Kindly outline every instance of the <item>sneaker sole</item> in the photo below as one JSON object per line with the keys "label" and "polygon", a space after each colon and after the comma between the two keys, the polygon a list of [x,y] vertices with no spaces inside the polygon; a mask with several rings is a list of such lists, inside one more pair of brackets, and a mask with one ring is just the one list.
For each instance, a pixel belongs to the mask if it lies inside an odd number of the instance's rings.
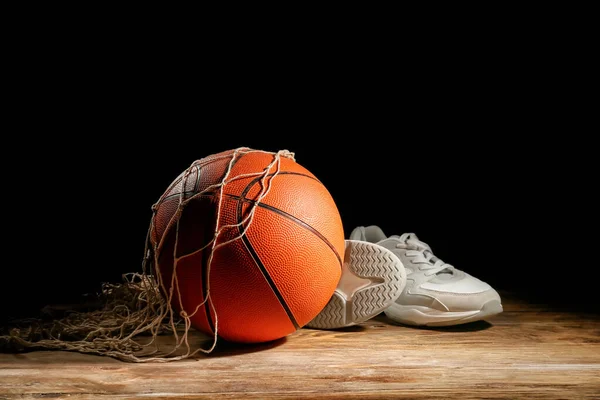
{"label": "sneaker sole", "polygon": [[450,312],[442,311],[426,307],[405,306],[394,304],[384,311],[384,314],[391,320],[397,324],[415,326],[420,326],[437,327],[458,325],[478,321],[503,312],[503,308],[501,304],[498,300],[491,300],[483,305],[480,310],[456,312]]}
{"label": "sneaker sole", "polygon": [[346,240],[342,277],[333,295],[322,311],[311,321],[306,326],[307,328],[322,329],[337,329],[361,323],[377,315],[394,303],[402,292],[406,284],[406,272],[400,259],[391,251],[377,244],[355,240]]}

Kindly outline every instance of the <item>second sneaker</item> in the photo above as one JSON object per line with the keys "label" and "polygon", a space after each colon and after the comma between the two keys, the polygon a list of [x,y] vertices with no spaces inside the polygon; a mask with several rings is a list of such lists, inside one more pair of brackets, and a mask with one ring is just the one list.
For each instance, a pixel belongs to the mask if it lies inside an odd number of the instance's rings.
{"label": "second sneaker", "polygon": [[418,239],[415,234],[409,233],[387,237],[378,226],[373,225],[368,227],[359,226],[352,231],[350,239],[376,243],[394,252],[401,260],[406,269],[407,283],[402,293],[391,306],[384,310],[385,315],[393,321],[402,324],[420,326],[441,326],[456,325],[479,320],[503,312],[500,295],[488,284],[435,257],[428,245]]}

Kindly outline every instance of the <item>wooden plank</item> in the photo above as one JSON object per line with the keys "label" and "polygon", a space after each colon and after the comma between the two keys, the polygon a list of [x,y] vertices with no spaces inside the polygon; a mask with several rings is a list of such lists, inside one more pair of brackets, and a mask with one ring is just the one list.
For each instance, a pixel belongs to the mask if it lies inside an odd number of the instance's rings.
{"label": "wooden plank", "polygon": [[[316,398],[320,399],[379,398],[552,399],[557,398],[600,399],[600,318],[598,314],[554,311],[539,305],[530,306],[506,296],[504,312],[483,322],[447,328],[425,329],[395,325],[381,315],[359,326],[333,331],[303,329],[275,343],[256,345],[222,345],[210,355],[201,354],[194,359],[165,363],[127,363],[104,357],[65,352],[34,352],[19,354],[0,354],[0,398],[57,398],[82,399],[147,397],[158,398]],[[197,332],[192,336],[192,345],[208,346],[210,339]]]}

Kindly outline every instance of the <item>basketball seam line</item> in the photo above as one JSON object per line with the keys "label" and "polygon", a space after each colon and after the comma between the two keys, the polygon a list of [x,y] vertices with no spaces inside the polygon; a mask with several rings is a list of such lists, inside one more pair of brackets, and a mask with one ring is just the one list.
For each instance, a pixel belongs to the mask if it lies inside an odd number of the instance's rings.
{"label": "basketball seam line", "polygon": [[[203,280],[202,285],[202,298],[204,302],[205,300],[204,306],[206,318],[209,328],[213,334],[215,331],[215,327],[211,312],[211,309],[210,305],[212,300],[207,298],[207,294],[209,285],[209,279],[208,268],[203,268],[202,271]],[[200,167],[196,165],[196,181],[194,187],[194,192],[196,192],[199,186],[200,181],[201,169]],[[209,256],[208,252],[203,252],[202,259],[202,265],[208,265]]]}
{"label": "basketball seam line", "polygon": [[[280,209],[270,205],[262,203],[258,203],[257,206],[259,207],[268,209],[302,226],[323,240],[334,253],[336,257],[341,269],[343,264],[342,260],[340,256],[333,245],[329,241],[325,236],[324,236],[317,230],[308,224],[292,215]],[[236,195],[228,194],[224,195],[234,200],[240,201],[240,200],[246,203],[251,203],[255,204],[257,202],[247,198]],[[206,192],[199,196],[200,197],[206,198],[215,196],[216,192]],[[158,255],[161,249],[157,249],[159,250]]]}
{"label": "basketball seam line", "polygon": [[[261,273],[282,307],[296,330],[301,329],[287,303],[266,268],[259,256],[256,252],[252,244],[245,233],[241,237],[250,255]],[[244,202],[241,200],[245,199],[245,195],[259,179],[255,179],[249,183],[242,193],[242,196],[238,196],[236,209],[238,222],[240,224],[243,220],[242,209]],[[238,229],[241,235],[245,227],[239,226]]]}
{"label": "basketball seam line", "polygon": [[[334,246],[319,232],[311,226],[303,221],[284,211],[272,206],[254,201],[245,197],[252,187],[260,181],[263,177],[258,177],[251,181],[242,192],[241,196],[226,194],[227,197],[237,200],[238,204],[237,208],[238,218],[238,222],[243,222],[242,209],[243,203],[251,203],[259,207],[264,208],[282,216],[301,226],[319,237],[323,242],[327,244],[336,256],[341,270],[342,266],[342,261]],[[287,314],[290,320],[293,324],[296,330],[300,328],[290,308],[272,279],[269,273],[257,254],[254,249],[246,234],[241,237],[249,252],[254,259],[256,264]],[[290,173],[291,174],[307,177],[319,181],[312,177],[304,174]],[[238,227],[240,234],[243,232],[243,226]],[[276,174],[270,174],[266,176],[273,176]]]}
{"label": "basketball seam line", "polygon": [[[304,174],[293,172],[288,171],[284,171],[279,173],[279,175],[285,174],[286,175],[291,175],[302,176],[307,178],[312,179],[320,183],[320,181],[314,177]],[[167,201],[177,197],[181,196],[181,192],[175,193],[164,197],[161,202]],[[197,194],[198,187],[196,186],[193,190],[189,191],[184,191],[183,193],[185,200],[189,194]],[[199,185],[199,174],[201,170],[198,168],[198,174],[197,182]],[[275,174],[270,174],[266,177],[271,177]],[[206,192],[209,193],[215,193],[213,192]]]}
{"label": "basketball seam line", "polygon": [[317,236],[330,247],[337,259],[341,269],[343,267],[343,263],[341,258],[334,246],[330,243],[328,239],[324,236],[317,230],[305,222],[290,214],[280,209],[273,206],[267,204],[261,203],[256,204],[256,201],[239,196],[230,194],[226,194],[227,197],[240,201],[241,200],[246,203],[252,203],[257,205],[258,207],[265,208],[278,214],[288,219],[297,224],[302,226],[309,231]]}
{"label": "basketball seam line", "polygon": [[[195,167],[197,170],[197,182],[199,185],[199,173],[202,168],[219,160],[217,159],[209,159],[203,158],[192,163],[192,164],[188,169]],[[168,186],[164,193],[168,193],[174,189],[183,179],[186,171],[184,171]],[[169,198],[180,195],[180,193],[176,193],[171,195],[163,196],[158,200],[158,204],[159,203]],[[188,191],[184,191],[184,196],[191,192]],[[234,160],[232,166],[239,160]],[[182,182],[182,189],[186,189],[185,188]],[[197,190],[197,187],[194,188]]]}
{"label": "basketball seam line", "polygon": [[[266,208],[276,213],[285,217],[302,226],[311,232],[316,235],[326,243],[334,253],[336,257],[341,269],[343,264],[342,260],[340,256],[333,245],[329,241],[325,236],[324,236],[317,230],[308,224],[292,215],[280,209],[270,205],[262,203],[258,203],[257,206],[262,208]],[[250,199],[244,198],[240,196],[226,193],[225,196],[238,201],[242,200],[243,202],[256,204],[256,201]],[[213,197],[217,192],[206,192],[198,197]]]}
{"label": "basketball seam line", "polygon": [[[200,182],[200,172],[201,170],[199,166],[197,164],[196,167],[196,182],[195,180],[193,191],[196,192],[197,192]],[[184,192],[184,196],[188,194]]]}

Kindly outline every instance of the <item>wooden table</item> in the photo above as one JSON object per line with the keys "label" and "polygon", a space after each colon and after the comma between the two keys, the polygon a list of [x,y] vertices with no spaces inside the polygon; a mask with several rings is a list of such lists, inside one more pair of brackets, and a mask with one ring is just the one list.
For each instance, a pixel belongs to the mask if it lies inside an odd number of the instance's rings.
{"label": "wooden table", "polygon": [[[263,399],[285,398],[318,399],[388,399],[393,398],[458,399],[600,399],[600,314],[551,309],[543,305],[530,304],[503,293],[504,312],[486,321],[448,328],[423,329],[392,325],[383,314],[359,326],[333,331],[303,329],[275,343],[247,346],[221,346],[211,354],[169,363],[129,363],[106,357],[67,352],[41,351],[18,354],[0,354],[0,399],[45,398],[61,399],[202,398],[240,398]],[[193,345],[209,343],[204,335],[195,332]]]}

